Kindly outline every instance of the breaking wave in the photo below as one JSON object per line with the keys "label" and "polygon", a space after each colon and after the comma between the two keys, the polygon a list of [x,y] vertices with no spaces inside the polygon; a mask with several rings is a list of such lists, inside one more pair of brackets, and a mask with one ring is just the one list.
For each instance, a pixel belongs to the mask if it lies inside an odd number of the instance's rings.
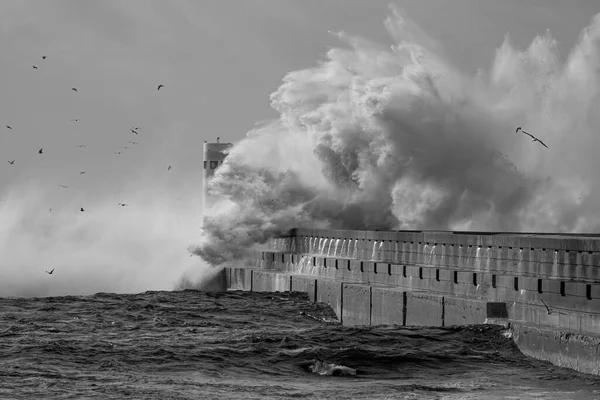
{"label": "breaking wave", "polygon": [[[490,71],[471,76],[458,71],[431,49],[439,47],[393,7],[385,25],[395,44],[390,48],[344,33],[336,34],[346,46],[331,49],[324,60],[314,67],[289,73],[271,99],[271,105],[279,114],[279,118],[252,131],[231,149],[229,156],[209,184],[209,191],[223,200],[204,213],[204,241],[192,251],[214,265],[239,257],[244,248],[263,242],[275,233],[296,226],[348,229],[452,229],[580,232],[597,230],[600,226],[600,178],[595,172],[600,168],[599,147],[596,128],[599,120],[600,15],[594,17],[565,61],[559,58],[556,41],[548,34],[535,38],[527,50],[514,49],[508,37],[498,50]],[[548,143],[548,150],[514,130],[519,125]]]}

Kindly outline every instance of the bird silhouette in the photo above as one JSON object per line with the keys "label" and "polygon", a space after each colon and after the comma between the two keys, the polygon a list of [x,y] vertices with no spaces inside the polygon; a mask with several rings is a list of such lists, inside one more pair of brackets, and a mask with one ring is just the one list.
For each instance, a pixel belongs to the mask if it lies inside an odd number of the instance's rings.
{"label": "bird silhouette", "polygon": [[132,127],[132,129],[137,130],[142,129],[139,127]]}
{"label": "bird silhouette", "polygon": [[73,87],[72,90],[73,91],[78,92],[77,88]]}
{"label": "bird silhouette", "polygon": [[114,154],[118,154],[119,155],[123,153],[121,152],[114,152]]}
{"label": "bird silhouette", "polygon": [[118,205],[124,207],[124,206],[128,206],[128,204],[124,203],[118,203]]}
{"label": "bird silhouette", "polygon": [[68,188],[68,186],[67,185],[63,185],[61,184],[57,186],[64,188]]}
{"label": "bird silhouette", "polygon": [[15,163],[15,160],[11,160],[13,161],[8,161],[9,164],[12,165]]}
{"label": "bird silhouette", "polygon": [[129,141],[129,143],[133,145],[137,145],[139,143],[134,141]]}
{"label": "bird silhouette", "polygon": [[81,144],[79,145],[76,146],[76,147],[80,148],[87,147],[85,145]]}
{"label": "bird silhouette", "polygon": [[220,141],[220,137],[217,137],[217,140],[216,140],[218,144]]}
{"label": "bird silhouette", "polygon": [[42,60],[43,58],[44,60],[48,57],[46,56],[42,56]]}
{"label": "bird silhouette", "polygon": [[85,211],[83,207],[81,207],[80,210],[80,212],[84,212]]}
{"label": "bird silhouette", "polygon": [[6,126],[7,129],[11,129],[12,131],[13,128],[11,126],[7,125]]}
{"label": "bird silhouette", "polygon": [[80,121],[80,119],[72,119],[69,121],[76,122]]}
{"label": "bird silhouette", "polygon": [[137,135],[138,134],[140,134],[134,129],[130,129],[131,132]]}
{"label": "bird silhouette", "polygon": [[47,274],[52,275],[54,271],[54,269],[50,270],[52,271],[46,271]]}
{"label": "bird silhouette", "polygon": [[85,171],[81,171],[80,174],[81,175],[87,173]]}
{"label": "bird silhouette", "polygon": [[161,84],[159,85],[158,86],[157,90],[159,90],[163,87],[165,86]]}
{"label": "bird silhouette", "polygon": [[543,299],[540,298],[540,300],[543,304],[547,310],[548,314],[551,315],[552,313],[550,309],[547,305],[543,300]]}
{"label": "bird silhouette", "polygon": [[39,154],[43,154],[43,148],[40,148],[38,151]]}
{"label": "bird silhouette", "polygon": [[38,67],[34,65],[33,66],[32,65],[33,69],[38,69]]}
{"label": "bird silhouette", "polygon": [[172,169],[173,168],[169,165],[167,169],[168,171]]}
{"label": "bird silhouette", "polygon": [[531,137],[532,138],[532,142],[538,142],[545,147],[548,148],[548,146],[543,142],[539,139],[531,134],[523,130],[522,129],[521,127],[517,127],[515,132],[519,132],[520,131],[525,134]]}

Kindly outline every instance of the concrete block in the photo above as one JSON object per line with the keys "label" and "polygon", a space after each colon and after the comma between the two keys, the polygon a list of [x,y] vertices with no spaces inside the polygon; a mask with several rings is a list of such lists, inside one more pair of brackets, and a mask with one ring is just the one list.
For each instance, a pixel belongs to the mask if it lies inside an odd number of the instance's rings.
{"label": "concrete block", "polygon": [[342,321],[344,326],[371,325],[371,286],[362,284],[344,283],[342,286]]}
{"label": "concrete block", "polygon": [[253,270],[248,268],[229,268],[230,272],[229,280],[230,280],[228,288],[235,290],[243,290],[248,291],[252,290],[252,278]]}
{"label": "concrete block", "polygon": [[487,302],[478,300],[460,298],[449,296],[444,296],[444,326],[478,324],[483,324],[487,317]]}
{"label": "concrete block", "polygon": [[433,326],[443,326],[444,296],[434,295],[421,292],[406,292],[406,325]]}
{"label": "concrete block", "polygon": [[509,318],[508,309],[508,305],[503,302],[486,302],[486,319],[498,319]]}
{"label": "concrete block", "polygon": [[298,275],[291,275],[291,290],[297,292],[307,293],[309,297],[310,301],[315,302],[316,298],[317,278],[313,277]]}
{"label": "concrete block", "polygon": [[279,273],[275,271],[267,270],[253,270],[252,275],[252,291],[259,292],[273,292],[278,291],[282,292],[290,290],[290,274],[286,273]]}
{"label": "concrete block", "polygon": [[371,290],[371,325],[404,325],[404,290],[397,288],[390,288],[373,286]]}
{"label": "concrete block", "polygon": [[342,281],[331,280],[323,278],[318,278],[316,284],[317,284],[316,295],[316,301],[327,304],[331,307],[340,321],[342,321]]}

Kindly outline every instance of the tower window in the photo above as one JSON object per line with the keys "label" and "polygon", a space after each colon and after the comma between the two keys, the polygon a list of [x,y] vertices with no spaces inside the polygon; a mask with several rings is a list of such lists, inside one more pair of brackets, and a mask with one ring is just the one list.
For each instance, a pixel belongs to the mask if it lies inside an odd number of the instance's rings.
{"label": "tower window", "polygon": [[204,169],[208,168],[207,167],[208,162],[206,161],[204,161]]}

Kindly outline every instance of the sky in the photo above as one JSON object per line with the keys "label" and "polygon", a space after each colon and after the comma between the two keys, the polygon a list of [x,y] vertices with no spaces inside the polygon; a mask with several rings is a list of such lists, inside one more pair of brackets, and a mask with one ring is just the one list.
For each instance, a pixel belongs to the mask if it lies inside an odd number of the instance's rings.
{"label": "sky", "polygon": [[[389,12],[389,1],[371,0],[236,0],[127,0],[5,0],[0,3],[0,219],[0,248],[4,248],[5,260],[0,259],[0,275],[19,277],[10,290],[18,292],[27,280],[45,270],[38,261],[47,260],[46,267],[66,265],[84,278],[111,263],[115,272],[102,283],[110,290],[133,290],[171,284],[191,267],[186,247],[198,239],[201,216],[202,143],[220,136],[222,141],[238,142],[256,125],[279,116],[270,104],[270,95],[278,89],[287,73],[315,66],[332,47],[344,46],[332,32],[344,31],[390,47],[394,43],[383,23]],[[392,3],[416,24],[433,48],[462,73],[473,76],[480,69],[488,70],[507,34],[513,47],[525,49],[536,36],[549,30],[558,43],[558,55],[565,58],[600,7],[597,1],[399,0]],[[47,286],[37,281],[30,293],[58,293],[66,287]],[[164,276],[164,264],[180,264]],[[105,286],[86,283],[84,290],[95,290]],[[139,279],[144,267],[153,272]],[[138,135],[129,131],[133,126],[140,127]],[[124,276],[124,264],[132,265]]]}

